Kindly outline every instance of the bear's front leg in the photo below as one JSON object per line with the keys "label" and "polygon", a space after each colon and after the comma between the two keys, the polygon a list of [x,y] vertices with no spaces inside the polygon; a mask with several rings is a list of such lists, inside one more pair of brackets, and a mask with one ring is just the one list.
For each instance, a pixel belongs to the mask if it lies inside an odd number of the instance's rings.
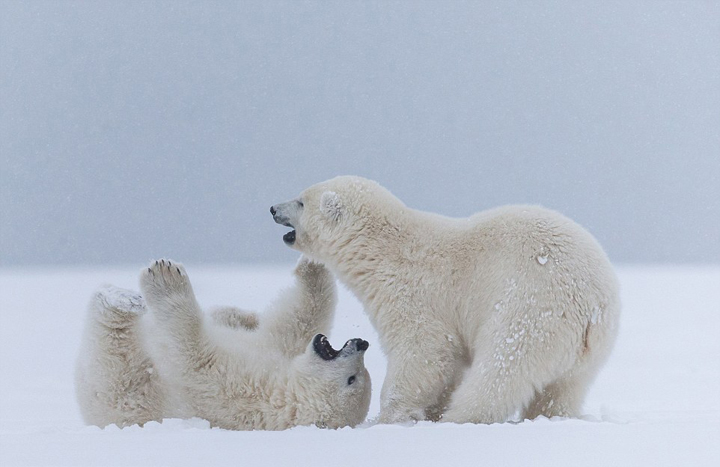
{"label": "bear's front leg", "polygon": [[212,319],[215,324],[233,329],[243,329],[249,331],[256,330],[259,324],[259,319],[257,313],[230,306],[225,306],[214,309],[210,313]]}
{"label": "bear's front leg", "polygon": [[260,330],[269,334],[273,342],[277,342],[280,349],[285,355],[292,357],[303,353],[314,336],[319,333],[327,334],[330,330],[337,300],[335,280],[329,270],[322,264],[314,262],[303,256],[299,260],[294,272],[296,280],[295,286],[283,292],[268,312],[264,315]]}
{"label": "bear's front leg", "polygon": [[423,349],[423,346],[415,346],[411,351],[388,355],[388,368],[381,394],[381,409],[378,422],[388,424],[437,419],[442,412],[450,394],[454,389],[462,369],[450,348],[444,348],[440,351]]}

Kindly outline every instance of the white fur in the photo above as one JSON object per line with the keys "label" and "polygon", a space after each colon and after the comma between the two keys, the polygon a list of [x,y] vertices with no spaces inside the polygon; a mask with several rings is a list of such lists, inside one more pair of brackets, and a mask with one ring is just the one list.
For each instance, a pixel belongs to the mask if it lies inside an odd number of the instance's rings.
{"label": "white fur", "polygon": [[[356,177],[339,177],[307,188],[297,200],[274,206],[273,212],[296,230],[294,248],[327,265],[357,295],[378,332],[389,363],[382,391],[380,421],[386,423],[424,419],[482,423],[503,422],[519,414],[524,417],[579,415],[587,389],[608,356],[616,336],[620,307],[617,282],[611,264],[600,246],[588,232],[559,213],[535,206],[508,206],[482,212],[468,218],[454,219],[410,209],[377,183]],[[328,198],[338,212],[329,213]]]}
{"label": "white fur", "polygon": [[[199,417],[209,420],[213,426],[231,429],[283,429],[298,425],[314,425],[333,428],[356,425],[365,419],[369,407],[371,383],[363,362],[364,351],[347,344],[336,359],[325,361],[315,352],[311,342],[314,335],[329,330],[336,301],[335,281],[322,265],[301,259],[295,271],[297,285],[283,294],[271,309],[261,316],[235,308],[221,308],[211,313],[212,321],[204,319],[183,266],[177,263],[163,260],[154,263],[141,274],[140,283],[144,298],[132,292],[108,286],[97,292],[90,303],[82,349],[77,365],[76,380],[78,401],[86,423],[103,426],[113,423],[124,426],[170,417]],[[349,376],[355,376],[353,384],[348,384]]]}

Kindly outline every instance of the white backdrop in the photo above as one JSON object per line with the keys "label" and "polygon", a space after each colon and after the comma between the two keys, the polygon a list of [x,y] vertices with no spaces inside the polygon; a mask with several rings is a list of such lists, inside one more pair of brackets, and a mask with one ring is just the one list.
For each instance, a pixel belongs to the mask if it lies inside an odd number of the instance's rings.
{"label": "white backdrop", "polygon": [[269,205],[295,196],[305,186],[339,174],[357,174],[378,180],[411,206],[460,217],[495,205],[520,202],[546,205],[573,217],[597,236],[615,262],[720,262],[720,3],[716,1],[672,2],[640,1],[570,2],[454,1],[450,2],[226,1],[0,1],[0,265],[141,263],[161,255],[191,262],[293,261],[296,255],[281,244],[282,230],[270,220]]}

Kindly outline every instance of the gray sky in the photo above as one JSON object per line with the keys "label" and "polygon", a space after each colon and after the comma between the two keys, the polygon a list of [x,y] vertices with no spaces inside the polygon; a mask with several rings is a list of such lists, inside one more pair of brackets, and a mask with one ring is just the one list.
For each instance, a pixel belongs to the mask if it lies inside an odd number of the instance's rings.
{"label": "gray sky", "polygon": [[720,263],[720,2],[514,2],[508,1],[378,2],[42,1],[0,1],[0,265],[141,263],[162,256],[188,262],[292,261],[297,255],[281,243],[285,229],[273,223],[268,206],[295,196],[306,186],[340,174],[356,174],[377,180],[412,207],[458,217],[505,203],[533,203],[557,209],[587,227],[601,242],[614,262],[685,262]]}

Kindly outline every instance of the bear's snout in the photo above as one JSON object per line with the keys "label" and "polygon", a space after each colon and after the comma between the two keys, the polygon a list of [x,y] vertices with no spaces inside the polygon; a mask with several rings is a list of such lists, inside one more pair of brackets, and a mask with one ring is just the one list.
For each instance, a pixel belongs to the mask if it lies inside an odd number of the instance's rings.
{"label": "bear's snout", "polygon": [[356,352],[357,351],[366,351],[369,347],[369,343],[365,340],[358,338],[352,340],[348,342],[354,344]]}
{"label": "bear's snout", "polygon": [[291,222],[290,216],[291,218],[292,213],[289,213],[287,209],[283,209],[283,206],[271,206],[270,211],[272,215],[275,222],[282,225],[289,227],[294,227]]}
{"label": "bear's snout", "polygon": [[283,203],[276,205],[270,206],[270,212],[272,215],[275,222],[277,223],[293,229],[292,231],[287,233],[283,236],[283,240],[287,245],[291,246],[295,243],[296,237],[296,232],[293,223],[297,217],[297,211],[298,207],[302,207],[302,205],[298,200],[293,202]]}

